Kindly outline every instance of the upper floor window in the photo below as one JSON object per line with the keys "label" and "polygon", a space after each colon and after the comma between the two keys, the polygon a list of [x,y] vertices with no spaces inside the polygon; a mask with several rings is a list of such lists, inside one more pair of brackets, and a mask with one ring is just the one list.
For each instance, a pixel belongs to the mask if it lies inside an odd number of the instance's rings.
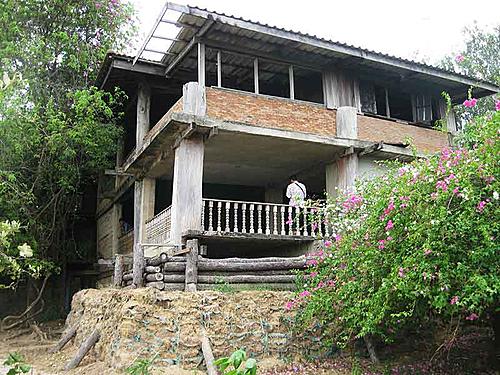
{"label": "upper floor window", "polygon": [[430,124],[433,119],[432,102],[431,97],[427,95],[421,94],[417,94],[414,99],[415,109],[415,118],[416,122],[426,123]]}

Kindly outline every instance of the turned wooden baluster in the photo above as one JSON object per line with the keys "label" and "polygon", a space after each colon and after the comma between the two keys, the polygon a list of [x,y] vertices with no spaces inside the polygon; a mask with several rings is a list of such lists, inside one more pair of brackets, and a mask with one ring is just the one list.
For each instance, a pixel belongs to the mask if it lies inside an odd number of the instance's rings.
{"label": "turned wooden baluster", "polygon": [[208,207],[209,207],[208,211],[208,215],[209,221],[208,231],[213,231],[213,201],[210,200],[208,203]]}
{"label": "turned wooden baluster", "polygon": [[250,204],[250,229],[249,233],[255,233],[254,226],[254,204]]}
{"label": "turned wooden baluster", "polygon": [[233,230],[234,232],[238,232],[239,231],[238,226],[238,219],[237,221],[238,215],[238,203],[235,202],[234,205],[234,228]]}
{"label": "turned wooden baluster", "polygon": [[220,232],[222,231],[221,220],[221,218],[222,202],[218,201],[217,204],[217,211],[218,211],[217,215],[218,220],[217,225],[217,231]]}
{"label": "turned wooden baluster", "polygon": [[286,235],[286,231],[285,226],[286,223],[285,206],[281,206],[281,235]]}
{"label": "turned wooden baluster", "polygon": [[[322,234],[321,214],[321,209],[317,208],[314,208],[314,219],[312,222],[312,229],[313,227],[312,235],[314,236],[318,235],[317,234],[321,236]],[[315,222],[316,227],[315,229],[314,224]]]}
{"label": "turned wooden baluster", "polygon": [[260,203],[257,207],[258,223],[257,229],[257,233],[263,233],[262,222],[262,206]]}
{"label": "turned wooden baluster", "polygon": [[309,235],[308,230],[308,211],[306,207],[305,206],[302,210],[303,218],[303,234],[304,236],[308,236]]}
{"label": "turned wooden baluster", "polygon": [[205,221],[205,217],[206,201],[204,200],[202,200],[202,204],[201,219],[201,226],[202,230],[205,230],[205,225],[204,227]]}
{"label": "turned wooden baluster", "polygon": [[324,208],[323,211],[323,218],[325,231],[324,232],[325,237],[329,237],[330,235],[330,230],[329,226],[328,213],[326,208]]}
{"label": "turned wooden baluster", "polygon": [[273,234],[276,235],[278,234],[278,219],[277,214],[278,208],[277,206],[273,206]]}
{"label": "turned wooden baluster", "polygon": [[230,202],[226,202],[225,208],[226,208],[225,216],[226,218],[225,232],[230,232],[230,212],[231,204]]}
{"label": "turned wooden baluster", "polygon": [[271,233],[270,226],[270,207],[269,205],[265,205],[265,222],[266,228],[265,232],[266,234],[270,234]]}
{"label": "turned wooden baluster", "polygon": [[242,233],[246,233],[246,203],[243,203],[242,206]]}
{"label": "turned wooden baluster", "polygon": [[293,233],[293,207],[289,206],[287,208],[288,218],[287,216],[288,230],[288,235],[292,235]]}
{"label": "turned wooden baluster", "polygon": [[295,207],[295,216],[293,219],[297,224],[297,228],[295,228],[295,234],[298,236],[300,236],[300,207]]}

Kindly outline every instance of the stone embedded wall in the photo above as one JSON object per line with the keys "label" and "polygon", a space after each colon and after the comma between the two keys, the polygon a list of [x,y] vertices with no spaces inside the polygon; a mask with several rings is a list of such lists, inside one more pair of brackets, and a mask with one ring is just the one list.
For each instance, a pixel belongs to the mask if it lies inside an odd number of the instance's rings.
{"label": "stone embedded wall", "polygon": [[181,292],[163,292],[148,288],[131,290],[117,289],[89,289],[81,291],[74,296],[71,312],[66,321],[66,329],[78,323],[77,334],[73,342],[64,349],[66,354],[74,353],[85,338],[95,329],[100,329],[101,339],[93,350],[93,357],[115,368],[126,368],[137,358],[151,358],[154,353],[159,352],[158,365],[178,364],[187,369],[195,368],[202,359],[200,335],[200,326],[204,323],[216,358],[227,355],[239,348],[244,348],[248,354],[260,358],[271,356],[281,358],[288,358],[296,356],[315,355],[320,352],[319,345],[321,340],[315,336],[306,336],[296,337],[292,332],[290,323],[293,315],[284,309],[285,304],[293,296],[292,292],[250,291],[234,293],[224,293],[212,291],[191,293]]}
{"label": "stone embedded wall", "polygon": [[336,114],[334,110],[328,110],[321,105],[301,102],[283,98],[274,98],[266,96],[214,88],[206,88],[207,106],[207,116],[215,119],[245,123],[250,125],[264,127],[318,134],[328,136],[335,136],[336,132],[335,118]]}
{"label": "stone embedded wall", "polygon": [[[207,102],[207,116],[214,119],[237,122],[255,126],[302,132],[332,137],[336,137],[336,110],[327,109],[321,105],[282,98],[276,98],[224,89],[207,88],[206,94]],[[358,139],[367,141],[393,143],[405,143],[407,138],[412,138],[418,150],[428,152],[435,152],[449,145],[447,134],[436,130],[368,116],[358,115]]]}

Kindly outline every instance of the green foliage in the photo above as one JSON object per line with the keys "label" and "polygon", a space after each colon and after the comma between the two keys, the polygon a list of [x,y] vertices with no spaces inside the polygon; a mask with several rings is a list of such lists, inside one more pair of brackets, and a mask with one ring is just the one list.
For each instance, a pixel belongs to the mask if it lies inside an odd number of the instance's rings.
{"label": "green foliage", "polygon": [[247,358],[246,352],[242,348],[232,353],[230,357],[223,357],[215,361],[214,363],[219,369],[223,375],[255,375],[257,372],[257,363],[255,359],[251,358]]}
{"label": "green foliage", "polygon": [[[500,85],[500,24],[490,30],[481,28],[476,22],[470,27],[464,29],[465,49],[444,58],[440,65],[444,68],[485,81]],[[475,116],[483,115],[495,108],[495,97],[486,97],[478,100],[477,105],[469,109],[457,106],[456,111],[460,118],[465,118],[465,120],[470,120]],[[472,97],[474,90],[472,90]]]}
{"label": "green foliage", "polygon": [[358,188],[358,193],[340,197],[328,204],[327,221],[334,224],[337,236],[325,239],[325,248],[308,261],[309,268],[299,276],[299,286],[303,289],[286,308],[298,308],[297,323],[304,328],[317,323],[322,324],[335,342],[342,345],[352,340],[370,334],[389,341],[405,329],[432,325],[438,317],[446,321],[472,322],[479,319],[487,319],[497,312],[500,293],[500,259],[498,255],[500,174],[499,153],[500,111],[494,115],[479,119],[469,126],[461,144],[472,148],[445,149],[438,155],[404,165],[395,164],[387,175],[364,182]]}
{"label": "green foliage", "polygon": [[154,362],[157,358],[159,354],[157,352],[152,358],[148,359],[136,359],[133,364],[126,369],[126,373],[132,375],[148,375],[150,374],[150,370]]}
{"label": "green foliage", "polygon": [[[99,170],[111,166],[121,132],[120,121],[123,93],[117,90],[109,94],[91,86],[108,49],[121,49],[129,43],[133,32],[132,21],[133,9],[127,0],[84,0],[76,2],[60,0],[29,0],[25,1],[7,0],[0,2],[0,71],[3,75],[0,93],[0,220],[18,222],[22,224],[14,236],[18,243],[29,243],[35,255],[32,259],[41,259],[63,264],[69,255],[86,259],[85,250],[73,240],[74,227],[79,219],[78,215],[86,186],[94,184]],[[21,273],[17,266],[4,268],[0,272],[0,277],[7,277],[9,284],[21,275],[37,275],[24,267]]]}
{"label": "green foliage", "polygon": [[227,282],[223,276],[217,276],[215,280],[215,290],[222,293],[234,293],[235,291],[235,289]]}
{"label": "green foliage", "polygon": [[8,354],[8,358],[5,360],[3,364],[10,367],[6,374],[7,375],[13,375],[22,374],[30,372],[31,368],[31,366],[27,364],[26,363],[24,357],[20,354],[16,352],[17,353],[10,353]]}

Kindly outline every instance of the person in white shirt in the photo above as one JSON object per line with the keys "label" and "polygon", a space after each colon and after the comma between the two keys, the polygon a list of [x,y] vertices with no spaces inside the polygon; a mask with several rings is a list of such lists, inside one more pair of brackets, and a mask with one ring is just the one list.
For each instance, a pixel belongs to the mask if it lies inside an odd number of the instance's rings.
{"label": "person in white shirt", "polygon": [[287,198],[289,198],[289,202],[290,206],[303,207],[306,196],[306,186],[298,181],[296,176],[292,176],[290,179],[290,183],[287,187],[286,194]]}

